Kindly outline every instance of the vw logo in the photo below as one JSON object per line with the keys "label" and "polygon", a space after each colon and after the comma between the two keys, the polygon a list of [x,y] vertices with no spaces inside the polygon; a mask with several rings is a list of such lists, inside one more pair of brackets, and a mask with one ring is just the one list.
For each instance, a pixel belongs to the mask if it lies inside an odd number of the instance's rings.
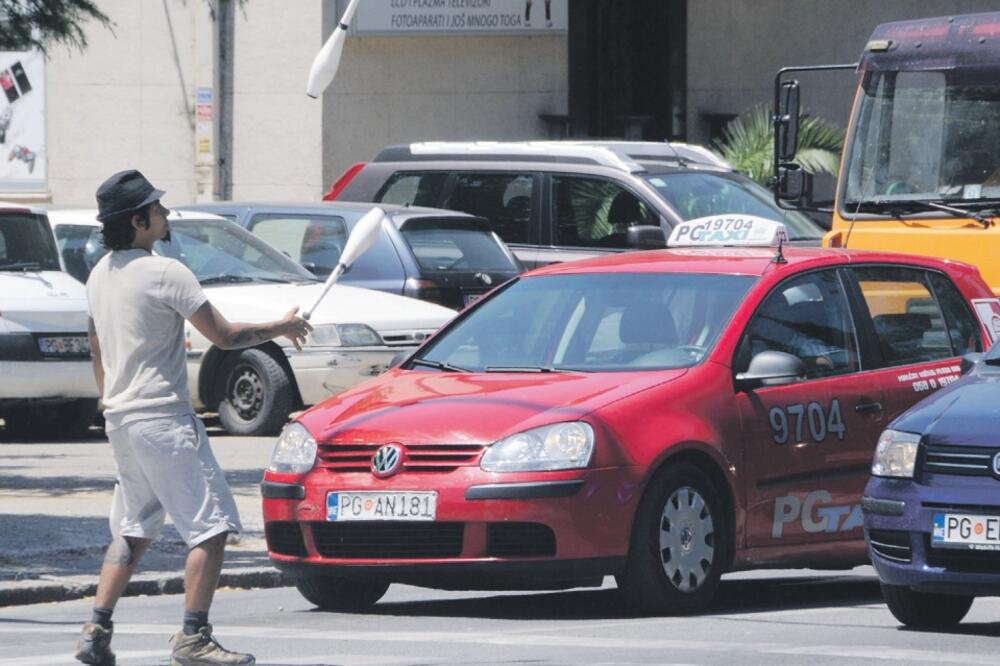
{"label": "vw logo", "polygon": [[1000,451],[993,457],[993,471],[996,476],[1000,476]]}
{"label": "vw logo", "polygon": [[399,445],[391,444],[387,444],[378,449],[372,459],[371,466],[371,470],[376,477],[383,478],[389,477],[397,472],[401,466],[403,458],[402,450]]}
{"label": "vw logo", "polygon": [[481,272],[477,273],[475,277],[481,281],[484,285],[488,286],[492,285],[493,281],[490,275]]}

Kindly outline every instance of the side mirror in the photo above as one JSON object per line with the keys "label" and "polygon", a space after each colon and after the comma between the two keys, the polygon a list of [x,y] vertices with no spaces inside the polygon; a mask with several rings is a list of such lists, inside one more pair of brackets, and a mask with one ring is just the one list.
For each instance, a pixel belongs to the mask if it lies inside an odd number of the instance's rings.
{"label": "side mirror", "polygon": [[662,248],[666,247],[666,237],[662,228],[654,225],[636,225],[628,228],[626,234],[626,241],[628,246],[639,249],[645,249]]}
{"label": "side mirror", "polygon": [[805,376],[805,366],[802,360],[795,356],[784,352],[776,351],[763,351],[753,357],[746,372],[737,374],[735,378],[737,390],[749,390],[761,386],[778,386],[790,384]]}
{"label": "side mirror", "polygon": [[984,354],[979,352],[964,354],[960,361],[960,372],[963,376],[969,373],[982,358],[983,358]]}
{"label": "side mirror", "polygon": [[812,175],[804,170],[800,165],[792,163],[778,165],[776,189],[777,196],[781,201],[807,202],[811,201],[812,181]]}
{"label": "side mirror", "polygon": [[800,89],[798,81],[793,80],[782,83],[779,98],[779,107],[776,112],[774,120],[775,130],[775,149],[778,159],[782,161],[789,161],[793,159],[797,151],[800,107],[799,93]]}

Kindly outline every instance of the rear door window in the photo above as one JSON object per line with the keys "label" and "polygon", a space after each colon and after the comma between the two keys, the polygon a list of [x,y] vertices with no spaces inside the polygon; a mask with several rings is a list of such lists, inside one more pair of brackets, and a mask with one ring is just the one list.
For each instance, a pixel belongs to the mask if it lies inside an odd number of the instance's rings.
{"label": "rear door window", "polygon": [[455,176],[453,187],[442,207],[486,218],[503,241],[510,244],[531,243],[532,204],[536,178],[530,173],[460,173]]}
{"label": "rear door window", "polygon": [[301,264],[319,277],[328,277],[338,263],[348,235],[344,219],[340,216],[267,214],[256,214],[250,221],[249,230],[255,235]]}
{"label": "rear door window", "polygon": [[388,181],[380,193],[376,196],[375,201],[391,204],[433,207],[438,206],[444,184],[447,180],[448,172],[435,172],[431,173],[396,173]]}
{"label": "rear door window", "polygon": [[[974,322],[967,321],[963,324],[954,302],[957,294],[947,293],[948,287],[938,282],[940,290],[948,301],[949,317],[944,314],[932,287],[931,273],[920,269],[891,266],[871,266],[852,268],[868,308],[879,348],[885,365],[897,366],[945,359],[962,354],[957,349],[967,347],[969,335],[973,336],[971,344],[978,345],[978,333],[969,332],[975,330]],[[967,341],[952,340],[952,334]],[[947,321],[952,318],[958,318],[952,325]]]}
{"label": "rear door window", "polygon": [[555,223],[554,245],[576,247],[627,248],[627,228],[638,225],[659,225],[657,217],[647,204],[618,184],[604,179],[567,176],[555,176],[552,180],[553,185],[552,216]]}

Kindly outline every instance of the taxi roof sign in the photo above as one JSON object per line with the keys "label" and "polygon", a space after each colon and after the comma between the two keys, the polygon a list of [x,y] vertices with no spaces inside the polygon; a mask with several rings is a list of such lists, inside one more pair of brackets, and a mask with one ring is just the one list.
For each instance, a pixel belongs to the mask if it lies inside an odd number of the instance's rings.
{"label": "taxi roof sign", "polygon": [[667,247],[778,247],[788,242],[789,238],[785,225],[774,220],[757,216],[737,214],[707,216],[687,221],[674,227],[667,242]]}

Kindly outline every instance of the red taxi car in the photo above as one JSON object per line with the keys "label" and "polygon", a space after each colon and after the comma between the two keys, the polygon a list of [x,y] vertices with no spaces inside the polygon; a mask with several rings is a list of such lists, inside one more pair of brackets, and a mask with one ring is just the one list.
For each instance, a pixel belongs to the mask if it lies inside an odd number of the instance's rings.
{"label": "red taxi car", "polygon": [[544,268],[513,279],[456,318],[398,367],[310,409],[283,431],[262,484],[266,538],[273,563],[293,576],[301,593],[316,606],[337,610],[376,603],[392,581],[452,589],[550,588],[600,583],[602,575],[614,575],[627,601],[652,612],[688,612],[707,606],[724,572],[757,567],[848,568],[866,562],[860,502],[878,436],[888,422],[931,391],[958,379],[960,356],[983,348],[993,334],[978,317],[972,301],[994,297],[974,267],[954,262],[877,252],[782,248],[782,225],[759,217],[693,220],[674,229],[668,250],[625,254]]}

